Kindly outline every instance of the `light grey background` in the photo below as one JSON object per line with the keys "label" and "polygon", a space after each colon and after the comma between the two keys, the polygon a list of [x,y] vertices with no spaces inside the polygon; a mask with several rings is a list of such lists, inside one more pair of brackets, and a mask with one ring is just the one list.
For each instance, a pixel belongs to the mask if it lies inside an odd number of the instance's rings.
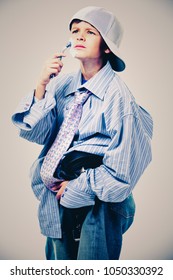
{"label": "light grey background", "polygon": [[[34,88],[44,61],[55,52],[60,50],[65,44],[68,39],[68,23],[72,15],[81,8],[90,5],[102,6],[113,12],[119,19],[124,28],[124,36],[120,51],[127,64],[127,69],[120,74],[130,89],[138,102],[152,114],[154,121],[154,135],[152,144],[153,150],[153,160],[136,187],[134,193],[137,206],[137,210],[134,224],[124,237],[121,259],[173,259],[173,249],[172,200],[173,195],[172,176],[172,150],[173,136],[172,129],[173,79],[172,74],[173,52],[173,2],[169,0],[109,0],[105,1],[89,0],[60,1],[56,0],[0,0],[0,56],[1,75],[0,90],[1,116],[0,120],[1,128],[1,179],[0,202],[0,259],[44,259],[44,251],[45,237],[41,236],[37,218],[37,211],[38,203],[31,190],[29,176],[29,169],[32,163],[37,157],[41,148],[37,145],[26,141],[18,137],[17,129],[11,124],[11,115],[22,97]],[[70,71],[78,67],[78,63],[68,56],[64,61],[64,72]]]}

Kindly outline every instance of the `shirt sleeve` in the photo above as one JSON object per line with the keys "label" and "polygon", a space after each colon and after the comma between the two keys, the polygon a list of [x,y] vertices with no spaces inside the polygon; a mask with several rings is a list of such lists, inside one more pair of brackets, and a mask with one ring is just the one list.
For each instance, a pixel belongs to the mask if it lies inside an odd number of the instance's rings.
{"label": "shirt sleeve", "polygon": [[47,139],[52,129],[54,123],[56,119],[56,115],[55,108],[56,103],[55,99],[53,95],[49,94],[49,91],[46,92],[45,97],[41,100],[35,100],[34,95],[34,91],[30,92],[27,96],[22,99],[16,110],[12,116],[12,122],[18,127],[20,132],[20,136],[32,142],[35,142],[39,144],[44,144],[46,139]]}
{"label": "shirt sleeve", "polygon": [[[150,162],[151,160],[151,135],[146,131],[146,127],[143,126],[141,120],[132,115],[127,115],[122,120],[119,128],[112,138],[103,159],[103,165],[94,169],[89,169],[76,179],[68,183],[66,191],[61,199],[61,205],[71,208],[76,207],[75,204],[78,199],[78,193],[82,192],[89,205],[91,199],[94,199],[94,195],[98,197],[101,200],[107,202],[120,202],[129,196],[137,182]],[[82,206],[82,201],[79,207],[84,206],[84,200]],[[150,119],[150,124],[152,127],[152,122]]]}
{"label": "shirt sleeve", "polygon": [[12,120],[14,124],[18,127],[22,129],[29,130],[31,130],[39,121],[41,119],[48,114],[55,105],[55,99],[47,93],[46,92],[45,96],[46,97],[41,100],[36,100],[34,97],[34,90],[27,95],[27,96],[22,99],[12,117]]}

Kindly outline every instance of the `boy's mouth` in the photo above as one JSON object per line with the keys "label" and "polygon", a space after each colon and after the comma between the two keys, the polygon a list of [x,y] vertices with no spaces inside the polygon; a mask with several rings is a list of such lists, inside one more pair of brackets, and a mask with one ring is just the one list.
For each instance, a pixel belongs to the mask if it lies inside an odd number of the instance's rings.
{"label": "boy's mouth", "polygon": [[81,45],[78,44],[77,46],[76,44],[74,48],[83,48],[81,49],[87,48],[85,46]]}

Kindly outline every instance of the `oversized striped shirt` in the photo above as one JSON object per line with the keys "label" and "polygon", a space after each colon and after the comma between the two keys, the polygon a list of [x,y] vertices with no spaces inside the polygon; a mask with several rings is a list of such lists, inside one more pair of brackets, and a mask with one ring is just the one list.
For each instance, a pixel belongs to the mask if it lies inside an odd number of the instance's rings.
{"label": "oversized striped shirt", "polygon": [[[90,205],[94,205],[96,196],[101,200],[107,202],[121,202],[130,195],[134,187],[151,160],[151,143],[153,124],[150,114],[135,102],[135,99],[124,82],[113,70],[108,62],[104,67],[83,85],[81,83],[81,71],[70,74],[61,74],[55,78],[47,85],[45,97],[38,102],[34,102],[34,90],[23,99],[12,117],[13,122],[20,130],[20,136],[30,141],[35,142],[44,146],[42,151],[38,158],[31,167],[31,179],[33,191],[40,202],[38,215],[42,234],[50,237],[57,238],[61,238],[61,228],[59,214],[59,203],[68,208],[77,208]],[[67,152],[68,153],[74,150],[87,152],[103,156],[103,164],[95,169],[90,168],[86,170],[77,178],[68,182],[67,187],[58,203],[54,193],[45,187],[40,176],[40,170],[44,157],[54,140],[63,121],[65,112],[68,108],[74,97],[74,92],[83,87],[92,92],[83,107],[82,117],[76,134],[70,147]]]}

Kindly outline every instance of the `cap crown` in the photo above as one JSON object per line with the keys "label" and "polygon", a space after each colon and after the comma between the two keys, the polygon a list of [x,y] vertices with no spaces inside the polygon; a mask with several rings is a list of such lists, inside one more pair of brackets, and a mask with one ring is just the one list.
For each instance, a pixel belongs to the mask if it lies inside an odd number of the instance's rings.
{"label": "cap crown", "polygon": [[96,28],[99,32],[104,40],[111,51],[113,55],[109,55],[109,60],[114,70],[119,71],[123,71],[125,67],[125,63],[124,62],[119,56],[119,51],[118,49],[122,38],[123,32],[123,30],[119,22],[115,16],[110,12],[101,7],[89,6],[78,11],[72,18],[70,22],[70,30],[71,28],[72,22],[76,19],[82,20],[87,22]]}

